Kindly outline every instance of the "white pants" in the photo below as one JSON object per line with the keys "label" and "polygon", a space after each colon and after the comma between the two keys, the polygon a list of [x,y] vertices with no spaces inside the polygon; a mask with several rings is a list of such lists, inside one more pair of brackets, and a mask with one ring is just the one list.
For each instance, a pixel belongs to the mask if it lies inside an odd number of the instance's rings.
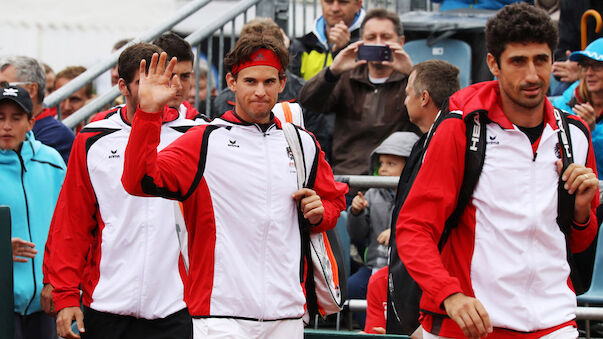
{"label": "white pants", "polygon": [[[557,330],[540,338],[542,339],[574,339],[578,338],[579,334],[576,328],[570,325]],[[449,339],[444,337],[434,335],[424,330],[423,331],[423,339]]]}
{"label": "white pants", "polygon": [[229,318],[202,318],[200,319],[193,319],[193,338],[196,339],[208,338],[213,339],[223,338],[234,339],[246,339],[250,338],[257,339],[272,338],[303,339],[304,335],[304,325],[302,319],[267,321],[262,322]]}

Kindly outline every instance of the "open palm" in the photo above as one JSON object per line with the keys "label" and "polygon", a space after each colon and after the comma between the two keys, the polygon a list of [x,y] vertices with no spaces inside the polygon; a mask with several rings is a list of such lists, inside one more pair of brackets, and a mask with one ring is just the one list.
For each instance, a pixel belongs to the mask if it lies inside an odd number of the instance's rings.
{"label": "open palm", "polygon": [[146,112],[160,112],[167,103],[177,95],[177,86],[172,86],[174,81],[179,81],[177,74],[172,80],[172,75],[173,69],[177,62],[175,57],[170,60],[166,67],[167,54],[164,52],[159,55],[156,53],[152,56],[148,71],[146,73],[146,60],[141,60],[139,69],[140,81],[138,93],[140,101],[140,108]]}

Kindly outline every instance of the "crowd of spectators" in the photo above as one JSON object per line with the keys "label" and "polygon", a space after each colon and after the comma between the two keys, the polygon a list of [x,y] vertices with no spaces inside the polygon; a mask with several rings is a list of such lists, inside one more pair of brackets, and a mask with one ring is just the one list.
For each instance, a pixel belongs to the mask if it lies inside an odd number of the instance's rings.
{"label": "crowd of spectators", "polygon": [[[104,338],[114,336],[152,338],[161,333],[173,338],[237,335],[256,337],[303,337],[304,304],[302,243],[304,227],[319,233],[334,227],[340,212],[347,210],[347,229],[361,264],[348,274],[348,298],[369,299],[369,314],[356,313],[351,325],[370,333],[385,333],[391,305],[392,275],[404,265],[423,290],[421,325],[412,337],[481,337],[507,330],[547,335],[559,330],[571,337],[576,323],[561,316],[538,323],[504,315],[517,310],[484,291],[484,269],[497,265],[482,247],[475,248],[481,261],[471,262],[470,246],[497,248],[492,233],[511,243],[524,241],[499,223],[523,224],[522,232],[536,231],[550,242],[552,282],[565,280],[565,238],[551,217],[557,209],[557,180],[567,181],[566,190],[575,195],[575,210],[571,211],[572,250],[589,246],[598,223],[594,213],[599,201],[595,162],[603,163],[603,38],[590,34],[588,48],[577,47],[577,7],[560,0],[558,31],[547,13],[521,1],[441,1],[441,11],[468,7],[499,10],[486,27],[489,69],[497,79],[460,90],[457,67],[446,62],[431,60],[416,64],[404,49],[404,27],[397,14],[380,7],[365,11],[360,0],[321,0],[322,12],[307,35],[290,38],[271,19],[255,18],[246,23],[235,46],[224,59],[226,87],[217,89],[213,67],[200,59],[195,69],[195,55],[189,43],[171,31],[148,43],[117,42],[113,50],[123,49],[110,77],[121,93],[113,105],[71,130],[61,122],[94,98],[93,82],[84,85],[55,107],[43,107],[43,99],[87,70],[75,64],[55,73],[52,68],[29,56],[0,56],[0,178],[14,194],[0,194],[0,204],[11,208],[16,338]],[[446,219],[454,208],[463,175],[465,143],[462,119],[448,119],[434,128],[439,113],[463,114],[475,110],[488,111],[488,155],[476,191],[446,249],[436,247]],[[537,191],[552,202],[524,212],[530,194],[504,193],[495,209],[490,190],[516,183],[529,162],[514,161],[511,168],[497,168],[511,152],[521,153],[524,149],[491,145],[524,138],[546,191]],[[569,112],[575,164],[555,170],[558,122],[553,121],[553,105]],[[372,175],[400,177],[398,188],[349,192],[333,175]],[[284,121],[296,123],[308,173],[304,187],[296,187],[294,159],[280,128]],[[392,58],[375,61],[362,59],[358,50],[371,45],[386,46]],[[566,92],[548,93],[551,76],[559,77]],[[574,291],[562,290],[555,301],[565,310]],[[518,276],[510,267],[514,257],[501,266],[501,275]],[[525,295],[501,283],[495,287],[521,298]],[[518,27],[507,34],[498,26],[511,23]],[[495,231],[478,239],[483,224]],[[442,166],[451,167],[450,173],[438,177]],[[526,262],[525,271],[543,273]],[[560,94],[551,104],[545,95]],[[497,218],[481,221],[488,212]],[[493,182],[497,174],[508,182]],[[513,33],[534,30],[524,37]],[[590,1],[572,1],[588,7]],[[534,292],[534,299],[547,297]]]}

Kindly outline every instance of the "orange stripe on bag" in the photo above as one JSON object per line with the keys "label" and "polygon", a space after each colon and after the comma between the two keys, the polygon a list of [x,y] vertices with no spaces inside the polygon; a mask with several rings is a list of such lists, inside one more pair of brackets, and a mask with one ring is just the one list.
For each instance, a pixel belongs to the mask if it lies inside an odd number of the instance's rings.
{"label": "orange stripe on bag", "polygon": [[293,123],[292,111],[291,110],[288,102],[286,101],[281,102],[281,103],[285,117],[286,122]]}

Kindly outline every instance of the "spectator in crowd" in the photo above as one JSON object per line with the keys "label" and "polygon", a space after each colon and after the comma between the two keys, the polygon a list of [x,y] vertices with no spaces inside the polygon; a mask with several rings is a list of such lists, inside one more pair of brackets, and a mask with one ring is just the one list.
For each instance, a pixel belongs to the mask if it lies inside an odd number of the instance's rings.
{"label": "spectator in crowd", "polygon": [[[391,220],[394,203],[395,190],[386,188],[370,188],[365,194],[358,192],[348,210],[347,229],[352,241],[357,242],[369,242],[365,255],[365,265],[361,267],[348,278],[348,295],[350,299],[366,299],[368,279],[375,271],[387,265],[388,260]],[[413,146],[419,137],[413,132],[395,132],[387,138],[369,155],[369,173],[376,173],[380,176],[400,176]],[[364,313],[355,313],[354,315],[363,329],[364,327]]]}
{"label": "spectator in crowd", "polygon": [[[71,115],[81,108],[92,98],[93,94],[92,82],[89,82],[77,91],[73,93],[67,98],[61,102],[60,106],[61,112],[61,118],[64,119]],[[62,87],[72,80],[86,71],[86,68],[81,66],[69,66],[61,71],[56,75],[55,88],[58,89]],[[85,123],[83,121],[77,128],[77,132],[79,132]]]}
{"label": "spectator in crowd", "polygon": [[[300,104],[308,109],[320,112],[336,112],[333,140],[332,164],[335,174],[352,175],[368,174],[368,165],[366,161],[370,153],[388,136],[397,131],[419,131],[409,120],[406,108],[402,105],[405,97],[404,90],[412,63],[409,56],[403,49],[404,39],[402,27],[397,14],[383,9],[372,9],[365,17],[361,27],[363,40],[349,45],[337,55],[330,66],[324,69],[304,85],[299,97]],[[381,44],[389,46],[392,52],[393,61],[371,62],[356,59],[358,47],[363,44]]]}
{"label": "spectator in crowd", "polygon": [[[280,28],[272,19],[266,18],[255,18],[246,23],[243,27],[240,35],[243,36],[250,34],[272,36],[285,46],[285,36]],[[305,81],[287,70],[286,75],[287,79],[284,90],[278,94],[278,102],[284,101],[295,102],[300,91]],[[235,93],[227,87],[220,91],[214,101],[214,105],[212,110],[214,114],[213,117],[219,117],[225,112],[232,110],[235,106]]]}
{"label": "spectator in crowd", "polygon": [[335,183],[331,170],[314,138],[302,128],[298,130],[307,169],[307,187],[298,190],[294,164],[286,150],[288,146],[279,121],[270,113],[284,87],[288,53],[281,42],[270,36],[250,34],[240,38],[224,60],[228,87],[236,94],[236,107],[208,125],[194,128],[157,154],[155,145],[159,141],[158,126],[163,108],[178,92],[168,84],[175,62],[174,58],[164,70],[165,54],[153,57],[148,75],[140,74],[140,107],[135,116],[125,158],[125,169],[121,180],[130,194],[168,197],[182,201],[184,218],[188,231],[188,246],[191,263],[185,290],[185,299],[192,315],[195,338],[303,338],[304,292],[300,283],[301,245],[300,222],[309,223],[311,232],[320,232],[334,227],[340,212],[344,207],[345,186]]}
{"label": "spectator in crowd", "polygon": [[[573,83],[579,79],[579,72],[577,62],[569,60],[569,56],[572,52],[581,50],[581,20],[583,13],[590,9],[594,9],[603,15],[603,2],[594,0],[561,0],[560,7],[560,16],[558,25],[559,33],[559,44],[555,53],[555,61],[553,65],[553,73],[561,82],[553,95],[559,95]],[[586,33],[588,42],[592,42],[598,38],[603,37],[603,34],[595,32],[595,20],[591,18],[587,23]]]}
{"label": "spectator in crowd", "polygon": [[591,137],[597,163],[598,177],[603,178],[603,130],[600,118],[603,113],[603,38],[599,38],[587,46],[585,50],[573,52],[570,56],[569,61],[579,64],[581,75],[581,80],[568,88],[562,96],[556,98],[552,103],[557,107],[576,114],[586,122],[591,132]]}
{"label": "spectator in crowd", "polygon": [[46,63],[42,63],[43,66],[45,71],[46,77],[46,83],[45,96],[47,96],[55,90],[54,84],[55,82],[55,73],[51,67],[47,64]]}
{"label": "spectator in crowd", "polygon": [[17,84],[27,89],[33,103],[33,113],[35,121],[33,128],[33,132],[37,140],[57,150],[61,155],[65,163],[67,163],[74,138],[74,133],[62,123],[56,120],[53,116],[52,110],[43,108],[43,102],[45,94],[46,78],[44,69],[40,62],[30,57],[24,56],[5,56],[0,58],[0,82],[6,82],[10,84]]}
{"label": "spectator in crowd", "polygon": [[[599,199],[597,194],[598,180],[593,172],[595,165],[588,129],[577,116],[568,116],[568,135],[571,140],[574,162],[562,171],[557,124],[553,107],[546,97],[552,69],[552,55],[557,43],[556,27],[545,12],[525,3],[507,5],[486,23],[486,40],[489,52],[487,61],[492,73],[499,80],[475,84],[454,94],[448,102],[450,114],[466,115],[479,109],[487,115],[485,161],[472,196],[440,251],[437,246],[446,220],[455,208],[463,176],[467,138],[466,125],[462,119],[445,119],[439,126],[426,151],[424,161],[397,220],[396,241],[399,254],[410,274],[423,291],[421,301],[423,338],[505,336],[578,338],[575,326],[576,296],[569,281],[570,270],[566,248],[575,253],[586,249],[595,237],[597,230],[595,211]],[[575,194],[575,206],[558,206],[559,180],[563,180],[568,194]],[[568,224],[557,225],[558,209],[568,209]],[[567,240],[560,226],[569,228]]]}
{"label": "spectator in crowd", "polygon": [[301,38],[294,39],[290,46],[291,62],[289,69],[296,75],[308,80],[313,77],[325,67],[329,66],[337,54],[350,43],[359,40],[360,36],[360,26],[364,18],[365,12],[362,6],[362,0],[321,0],[322,11],[323,15],[316,19],[312,31]]}
{"label": "spectator in crowd", "polygon": [[53,212],[66,171],[64,161],[56,150],[37,141],[31,131],[35,121],[33,117],[34,106],[26,89],[18,86],[0,87],[0,178],[3,188],[0,192],[0,205],[10,206],[13,257],[14,301],[14,319],[15,339],[35,338],[55,339],[56,325],[54,319],[43,312],[40,303],[40,292],[42,288],[42,273],[43,253]]}
{"label": "spectator in crowd", "polygon": [[[106,115],[104,119],[87,125],[76,137],[72,156],[53,218],[45,265],[49,281],[54,288],[53,297],[57,313],[57,333],[63,338],[80,338],[72,331],[71,324],[75,319],[78,330],[88,338],[188,338],[192,332],[192,323],[183,298],[184,293],[183,282],[179,270],[179,244],[177,229],[177,206],[169,200],[134,197],[125,192],[120,180],[123,169],[124,153],[139,100],[139,67],[141,58],[149,64],[152,54],[163,51],[153,44],[141,43],[126,48],[119,57],[119,89],[126,99],[127,104]],[[194,125],[192,121],[182,118],[176,110],[170,109],[163,115],[157,131],[161,141],[157,146],[160,150]],[[180,88],[178,74],[170,78],[173,86]],[[80,307],[80,288],[82,292],[83,313]]]}
{"label": "spectator in crowd", "polygon": [[179,80],[176,84],[180,87],[177,95],[174,99],[168,103],[168,106],[176,109],[188,119],[194,119],[199,113],[186,99],[190,90],[194,87],[193,72],[194,55],[191,47],[189,43],[173,32],[166,32],[152,42],[168,54],[168,58],[176,57],[178,61],[175,67],[173,76],[177,75]]}
{"label": "spectator in crowd", "polygon": [[496,10],[500,9],[506,5],[517,2],[526,1],[524,0],[433,0],[434,3],[441,3],[440,10],[448,10],[464,8],[484,9],[491,10]]}
{"label": "spectator in crowd", "polygon": [[188,95],[187,102],[194,103],[198,95],[198,103],[196,106],[197,110],[202,114],[209,116],[206,112],[206,102],[208,90],[208,85],[210,88],[210,108],[213,103],[217,93],[215,81],[213,76],[213,72],[210,72],[206,59],[198,59],[198,65],[195,76],[199,75],[199,79],[198,92],[194,81],[191,85],[191,88]]}

